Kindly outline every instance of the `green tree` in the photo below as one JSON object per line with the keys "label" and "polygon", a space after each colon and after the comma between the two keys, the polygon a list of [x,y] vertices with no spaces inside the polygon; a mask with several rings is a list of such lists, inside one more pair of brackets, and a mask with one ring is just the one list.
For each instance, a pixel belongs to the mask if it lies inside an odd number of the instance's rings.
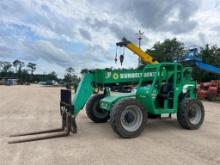
{"label": "green tree", "polygon": [[17,76],[18,79],[21,79],[22,75],[20,74],[22,74],[22,70],[25,65],[25,63],[19,60],[15,60],[14,62],[13,60],[13,65],[15,69]]}
{"label": "green tree", "polygon": [[[219,48],[215,45],[211,46],[207,44],[203,47],[200,48],[200,51],[199,56],[202,58],[203,62],[213,66],[220,67],[220,48]],[[218,79],[220,79],[220,76],[216,74],[205,71],[195,67],[193,67],[193,76],[196,80],[201,81],[208,81]]]}
{"label": "green tree", "polygon": [[15,69],[16,73],[18,73],[18,71],[22,62],[18,60],[14,60],[16,61],[13,61],[13,65]]}
{"label": "green tree", "polygon": [[89,70],[87,68],[83,68],[85,69],[82,69],[80,73],[83,74],[83,73],[87,73]]}
{"label": "green tree", "polygon": [[25,63],[19,60],[15,60],[14,62],[13,60],[13,65],[16,71],[16,73],[21,72],[22,69],[25,65]]}
{"label": "green tree", "polygon": [[51,80],[56,80],[57,81],[58,80],[57,75],[55,71],[53,71],[47,75],[48,79]]}
{"label": "green tree", "polygon": [[31,72],[31,80],[33,83],[33,74],[36,69],[36,64],[34,63],[29,62],[27,65],[27,69],[28,67]]}
{"label": "green tree", "polygon": [[9,62],[3,62],[2,71],[2,72],[6,73],[10,71],[12,66],[13,65]]}
{"label": "green tree", "polygon": [[10,62],[5,61],[1,61],[0,63],[1,73],[1,77],[12,77],[13,76],[12,67],[11,69],[12,65]]}
{"label": "green tree", "polygon": [[75,75],[75,71],[74,68],[70,67],[69,66],[66,70],[66,74],[64,76],[64,80],[65,82],[74,83],[78,83],[78,78],[76,74]]}
{"label": "green tree", "polygon": [[4,63],[4,61],[0,61],[0,72],[2,72]]}
{"label": "green tree", "polygon": [[147,52],[157,60],[157,61],[162,62],[173,62],[175,59],[180,57],[183,56],[184,52],[184,44],[176,39],[177,38],[172,38],[174,39],[167,39],[162,42],[163,43],[159,42],[155,43],[151,49],[147,49],[146,52]]}
{"label": "green tree", "polygon": [[19,77],[20,76],[19,78],[21,83],[24,84],[22,83],[28,82],[29,84],[30,80],[30,76],[27,69],[22,69],[22,71],[21,69],[19,73],[20,73]]}
{"label": "green tree", "polygon": [[209,64],[216,65],[214,66],[220,67],[220,47],[219,49],[216,45],[210,46],[208,44],[203,47],[201,47],[200,55],[202,58],[202,60]]}
{"label": "green tree", "polygon": [[27,65],[27,66],[30,70],[31,71],[31,75],[33,75],[33,74],[36,69],[36,64],[34,63],[29,62]]}

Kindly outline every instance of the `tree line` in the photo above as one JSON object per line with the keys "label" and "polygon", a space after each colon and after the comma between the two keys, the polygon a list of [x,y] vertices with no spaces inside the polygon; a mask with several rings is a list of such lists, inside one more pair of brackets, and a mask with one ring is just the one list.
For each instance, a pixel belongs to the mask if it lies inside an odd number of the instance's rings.
{"label": "tree line", "polygon": [[61,83],[67,82],[71,83],[73,82],[75,83],[79,81],[79,79],[75,73],[75,71],[72,67],[68,67],[66,70],[66,72],[63,79],[58,78],[57,73],[54,71],[51,72],[46,74],[34,74],[37,68],[37,64],[30,62],[26,64],[25,63],[25,62],[18,60],[16,60],[12,62],[4,61],[0,61],[0,78],[9,79],[18,79],[18,83],[21,84],[29,83],[40,82],[55,81]]}
{"label": "tree line", "polygon": [[[151,49],[147,49],[146,52],[147,52],[157,60],[160,62],[172,62],[176,59],[180,58],[184,56],[186,52],[184,43],[183,43],[179,41],[175,38],[171,39],[167,39],[162,42],[156,42]],[[199,48],[200,52],[199,51],[199,56],[202,60],[203,62],[213,66],[220,67],[220,48],[216,45],[212,45],[206,44],[206,45]],[[213,80],[220,79],[220,75],[216,75],[216,74],[201,70],[194,65],[187,63],[183,63],[184,66],[191,66],[193,70],[192,75],[194,79],[200,82],[208,81]]]}
{"label": "tree line", "polygon": [[12,62],[13,63],[6,61],[0,61],[0,77],[3,78],[12,78],[19,79],[20,81],[20,83],[27,82],[33,82],[34,80],[34,72],[36,69],[36,64],[34,63],[29,62],[26,66],[25,63],[19,60],[16,60]]}

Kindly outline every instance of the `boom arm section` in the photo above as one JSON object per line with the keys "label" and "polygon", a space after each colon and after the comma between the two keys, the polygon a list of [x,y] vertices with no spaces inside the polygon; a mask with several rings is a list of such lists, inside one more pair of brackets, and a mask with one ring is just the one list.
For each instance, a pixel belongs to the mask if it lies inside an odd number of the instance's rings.
{"label": "boom arm section", "polygon": [[75,95],[73,99],[72,104],[74,112],[74,115],[77,115],[84,106],[89,98],[93,93],[93,86],[92,84],[94,79],[94,75],[91,73],[85,73],[78,87]]}
{"label": "boom arm section", "polygon": [[[93,93],[95,88],[103,88],[104,86],[104,90],[108,87],[110,87],[115,84],[121,84],[125,83],[136,84],[142,79],[142,82],[149,82],[153,80],[154,78],[155,71],[153,69],[151,72],[147,73],[143,73],[143,69],[112,69],[114,70],[108,69],[98,69],[96,70],[90,70],[89,72],[85,73],[84,74],[77,89],[76,94],[72,97],[72,101],[73,102],[69,103],[71,101],[67,101],[68,103],[71,107],[71,114],[75,116],[77,115],[84,106],[90,97]],[[61,102],[62,102],[62,96],[61,98]],[[69,94],[70,96],[71,98],[71,94]],[[64,99],[63,101],[66,102]]]}
{"label": "boom arm section", "polygon": [[140,57],[143,62],[147,64],[158,64],[159,62],[157,61],[147,53],[145,52],[130,41],[125,38],[123,38],[121,42],[116,43],[116,45],[121,47],[125,46],[126,47]]}

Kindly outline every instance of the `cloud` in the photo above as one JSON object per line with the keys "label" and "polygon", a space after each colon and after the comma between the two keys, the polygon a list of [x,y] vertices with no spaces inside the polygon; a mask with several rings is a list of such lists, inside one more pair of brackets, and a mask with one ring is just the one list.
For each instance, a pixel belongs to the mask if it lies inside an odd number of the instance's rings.
{"label": "cloud", "polygon": [[36,60],[40,58],[45,60],[49,63],[53,63],[57,64],[61,66],[69,65],[73,64],[74,59],[62,49],[56,47],[50,42],[42,40],[38,40],[38,41],[30,43],[24,43],[24,51],[28,54],[29,54],[28,58],[33,59],[31,60]]}
{"label": "cloud", "polygon": [[90,33],[84,29],[80,28],[79,31],[83,38],[84,38],[89,41],[93,40],[92,39]]}
{"label": "cloud", "polygon": [[8,47],[5,45],[0,45],[0,58],[9,58],[11,54],[15,52],[16,51],[12,48]]}
{"label": "cloud", "polygon": [[165,1],[161,0],[157,1],[143,0],[138,0],[137,2],[129,3],[127,4],[131,4],[125,7],[125,10],[128,10],[130,8],[129,12],[134,12],[134,16],[146,27],[152,29],[156,31],[166,31],[176,33],[183,33],[191,30],[196,27],[197,22],[190,19],[191,17],[195,12],[198,8],[198,7],[195,2],[196,1],[187,0],[181,1],[183,0],[173,0]]}
{"label": "cloud", "polygon": [[126,36],[133,40],[136,40],[136,38],[134,34],[135,34],[135,32],[132,28],[121,26],[115,23],[111,23],[107,20],[106,19],[102,20],[100,20],[97,18],[89,18],[89,16],[86,20],[86,21],[90,27],[91,28],[95,31],[101,31],[102,29],[106,29],[110,32],[108,33],[112,33],[117,39],[121,39],[121,38]]}
{"label": "cloud", "polygon": [[24,54],[26,54],[27,55],[22,58],[28,61],[39,61],[43,60],[47,63],[51,65],[56,65],[61,67],[66,68],[70,66],[75,68],[79,73],[82,68],[89,68],[89,69],[101,67],[102,68],[109,67],[111,66],[105,63],[109,61],[113,62],[113,56],[109,56],[109,52],[100,46],[87,47],[83,53],[69,53],[65,52],[62,48],[56,47],[55,45],[48,41],[42,40],[37,40],[39,41],[29,42],[24,42],[23,44],[23,48]]}
{"label": "cloud", "polygon": [[[112,6],[112,10],[115,10],[115,13],[122,18],[123,23],[127,21],[134,22],[136,21],[145,28],[148,28],[154,31],[163,31],[175,33],[175,34],[180,33],[184,33],[189,31],[196,27],[197,23],[196,21],[190,18],[195,14],[199,7],[198,3],[196,1],[188,0],[171,0],[167,1],[161,0],[154,1],[150,0],[123,0],[119,1],[113,0],[113,1],[104,3],[107,6]],[[99,0],[94,0],[90,3],[100,3],[103,5],[103,2]],[[132,29],[134,28],[128,27]]]}
{"label": "cloud", "polygon": [[[220,42],[217,36],[220,32],[219,23],[219,4],[217,0],[211,0],[209,1],[203,0],[199,3],[193,0],[168,0],[170,1],[160,0],[155,1],[149,0],[113,0],[109,1],[93,0],[73,0],[60,0],[56,1],[34,0],[1,0],[0,7],[0,61],[4,58],[9,58],[13,59],[18,58],[27,61],[42,61],[43,64],[47,63],[50,68],[54,65],[59,66],[56,68],[64,68],[72,66],[78,69],[83,68],[109,67],[113,65],[113,61],[115,53],[115,43],[125,36],[130,40],[136,43],[138,42],[136,34],[140,29],[145,32],[142,47],[145,49],[151,47],[154,42],[175,37],[186,43],[203,44],[207,42],[216,43]],[[132,67],[136,67],[136,57],[131,54],[126,57],[126,66]]]}

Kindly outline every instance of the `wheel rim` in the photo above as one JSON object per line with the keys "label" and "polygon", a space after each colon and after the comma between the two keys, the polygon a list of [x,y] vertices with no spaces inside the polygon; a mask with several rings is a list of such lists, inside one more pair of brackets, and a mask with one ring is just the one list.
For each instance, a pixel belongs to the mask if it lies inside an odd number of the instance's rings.
{"label": "wheel rim", "polygon": [[127,106],[124,110],[121,115],[121,124],[123,128],[127,131],[132,132],[136,131],[141,125],[143,120],[143,117],[141,109],[138,106],[134,105],[129,105],[131,106]]}
{"label": "wheel rim", "polygon": [[192,123],[192,124],[196,125],[201,121],[202,115],[201,107],[197,104],[196,105],[195,103],[191,105],[188,115],[190,123]]}
{"label": "wheel rim", "polygon": [[100,108],[99,106],[99,104],[100,106],[99,101],[96,101],[93,106],[93,111],[94,115],[98,118],[106,118],[108,115],[108,111],[106,111]]}

